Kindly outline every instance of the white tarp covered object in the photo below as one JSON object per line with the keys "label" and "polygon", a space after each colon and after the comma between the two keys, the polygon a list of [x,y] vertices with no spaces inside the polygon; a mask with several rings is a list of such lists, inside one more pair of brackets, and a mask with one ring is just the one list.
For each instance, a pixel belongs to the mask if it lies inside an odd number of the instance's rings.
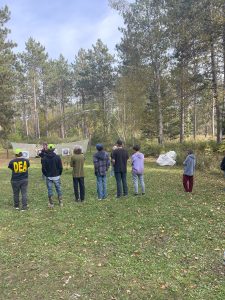
{"label": "white tarp covered object", "polygon": [[156,161],[157,164],[161,166],[172,166],[176,164],[176,156],[177,156],[175,151],[170,151],[164,154],[159,155],[158,159]]}
{"label": "white tarp covered object", "polygon": [[[73,154],[74,147],[77,145],[79,145],[82,147],[82,151],[85,153],[87,150],[88,142],[89,140],[87,139],[85,140],[83,140],[69,143],[57,144],[55,145],[57,154],[65,156],[65,155],[69,155]],[[22,150],[22,152],[27,153],[29,157],[36,157],[38,153],[38,149],[39,151],[42,147],[42,145],[30,144],[21,143],[17,143],[11,142],[13,149],[14,150],[18,148]]]}

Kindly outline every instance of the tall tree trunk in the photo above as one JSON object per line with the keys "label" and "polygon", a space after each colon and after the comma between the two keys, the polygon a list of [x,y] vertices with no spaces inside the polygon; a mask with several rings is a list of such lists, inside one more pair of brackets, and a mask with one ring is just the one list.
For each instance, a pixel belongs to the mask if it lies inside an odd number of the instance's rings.
{"label": "tall tree trunk", "polygon": [[60,106],[59,104],[60,112],[60,126],[61,138],[64,139],[65,137],[65,132],[63,120],[63,106],[61,100],[60,102]]}
{"label": "tall tree trunk", "polygon": [[197,87],[195,83],[194,92],[194,100],[193,115],[193,136],[194,140],[196,140],[197,128]]}
{"label": "tall tree trunk", "polygon": [[36,87],[35,76],[33,79],[33,89],[34,105],[34,111],[35,127],[35,136],[40,139],[40,133],[39,116],[37,106],[37,100]]}
{"label": "tall tree trunk", "polygon": [[106,101],[104,95],[104,93],[102,93],[102,109],[103,117],[102,115],[103,130],[103,137],[104,141],[106,138],[107,128],[107,124],[106,120],[107,122],[106,111]]}
{"label": "tall tree trunk", "polygon": [[83,91],[81,93],[81,103],[83,112],[82,117],[82,130],[83,136],[85,139],[88,138],[88,131],[86,118],[85,107],[86,102],[85,99],[85,95]]}
{"label": "tall tree trunk", "polygon": [[223,120],[222,125],[222,135],[224,131],[223,125],[224,127],[225,125],[225,3],[222,8],[223,10],[223,107],[222,122]]}
{"label": "tall tree trunk", "polygon": [[155,74],[156,78],[155,77],[156,87],[157,100],[158,112],[158,142],[159,144],[163,144],[164,142],[163,123],[163,120],[162,105],[161,85],[160,67],[159,64],[156,64]]}
{"label": "tall tree trunk", "polygon": [[65,137],[65,109],[64,98],[63,89],[61,86],[60,97],[60,124],[61,136],[63,140]]}
{"label": "tall tree trunk", "polygon": [[211,121],[212,125],[212,136],[214,139],[215,135],[215,100],[213,96],[212,107],[212,123]]}
{"label": "tall tree trunk", "polygon": [[28,123],[28,119],[26,116],[25,121],[26,135],[28,138],[29,134],[29,128]]}
{"label": "tall tree trunk", "polygon": [[47,107],[44,112],[45,126],[46,137],[50,136],[49,135],[48,126],[49,128],[48,119],[48,112]]}
{"label": "tall tree trunk", "polygon": [[217,131],[216,133],[217,143],[220,143],[222,138],[221,123],[221,116],[219,100],[218,94],[217,75],[215,59],[215,51],[213,39],[212,37],[210,43],[211,60],[211,64],[212,82],[212,87],[214,103],[215,103],[216,117]]}
{"label": "tall tree trunk", "polygon": [[185,113],[184,96],[184,89],[183,85],[184,83],[183,68],[184,68],[182,63],[181,68],[181,73],[180,90],[180,143],[183,143],[184,139],[185,123],[184,125],[185,119]]}
{"label": "tall tree trunk", "polygon": [[[197,84],[195,81],[194,88],[194,95],[193,112],[193,136],[194,140],[196,140],[197,130]],[[197,76],[198,72],[197,71],[197,62],[195,58],[194,62],[194,76]],[[196,53],[194,53],[194,55],[196,58]]]}

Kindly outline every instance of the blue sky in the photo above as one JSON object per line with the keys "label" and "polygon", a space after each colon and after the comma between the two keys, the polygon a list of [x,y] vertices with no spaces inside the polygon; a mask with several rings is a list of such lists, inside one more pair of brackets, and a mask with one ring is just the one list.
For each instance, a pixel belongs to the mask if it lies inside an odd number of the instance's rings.
{"label": "blue sky", "polygon": [[107,45],[111,53],[115,54],[115,46],[120,40],[121,34],[117,28],[123,25],[122,17],[114,10],[108,6],[108,0],[3,0],[1,7],[7,5],[11,13],[11,20],[7,23],[7,27],[11,30],[10,38],[19,45],[15,51],[23,51],[25,48],[25,42],[31,37],[40,42],[46,49],[50,58],[57,59],[61,52],[71,63],[75,56],[80,48],[89,49],[96,41],[99,38]]}

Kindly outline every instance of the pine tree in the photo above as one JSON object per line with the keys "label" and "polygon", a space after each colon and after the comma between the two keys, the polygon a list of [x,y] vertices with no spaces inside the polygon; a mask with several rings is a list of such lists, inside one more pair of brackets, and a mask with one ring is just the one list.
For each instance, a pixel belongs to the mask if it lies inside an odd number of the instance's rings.
{"label": "pine tree", "polygon": [[5,8],[0,9],[0,126],[1,134],[5,139],[11,127],[11,121],[13,117],[14,111],[14,106],[13,102],[15,91],[15,64],[16,58],[12,51],[12,49],[17,45],[8,39],[8,35],[11,31],[4,26],[10,18],[10,14],[9,10],[7,6],[3,7]]}

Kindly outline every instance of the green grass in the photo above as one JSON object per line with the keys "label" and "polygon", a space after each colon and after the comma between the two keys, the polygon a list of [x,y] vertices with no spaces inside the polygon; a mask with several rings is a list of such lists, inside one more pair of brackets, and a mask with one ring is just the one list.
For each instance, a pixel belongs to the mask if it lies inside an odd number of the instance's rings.
{"label": "green grass", "polygon": [[65,170],[62,177],[62,184],[64,195],[64,208],[56,207],[50,211],[47,206],[47,189],[41,178],[39,162],[31,166],[29,175],[29,211],[23,212],[12,210],[12,193],[10,183],[10,171],[5,167],[0,170],[1,193],[0,216],[0,299],[20,300],[79,299],[107,299],[160,299],[225,299],[225,293],[223,257],[225,225],[224,179],[220,172],[208,173],[196,172],[193,196],[183,193],[181,178],[182,170],[176,167],[160,168],[153,162],[146,162],[145,182],[146,186],[146,196],[132,197],[133,191],[130,172],[128,174],[130,196],[117,201],[114,196],[116,189],[115,178],[108,178],[109,199],[99,202],[97,199],[92,165],[90,156],[86,163],[86,202],[81,204],[74,203],[71,170]]}

